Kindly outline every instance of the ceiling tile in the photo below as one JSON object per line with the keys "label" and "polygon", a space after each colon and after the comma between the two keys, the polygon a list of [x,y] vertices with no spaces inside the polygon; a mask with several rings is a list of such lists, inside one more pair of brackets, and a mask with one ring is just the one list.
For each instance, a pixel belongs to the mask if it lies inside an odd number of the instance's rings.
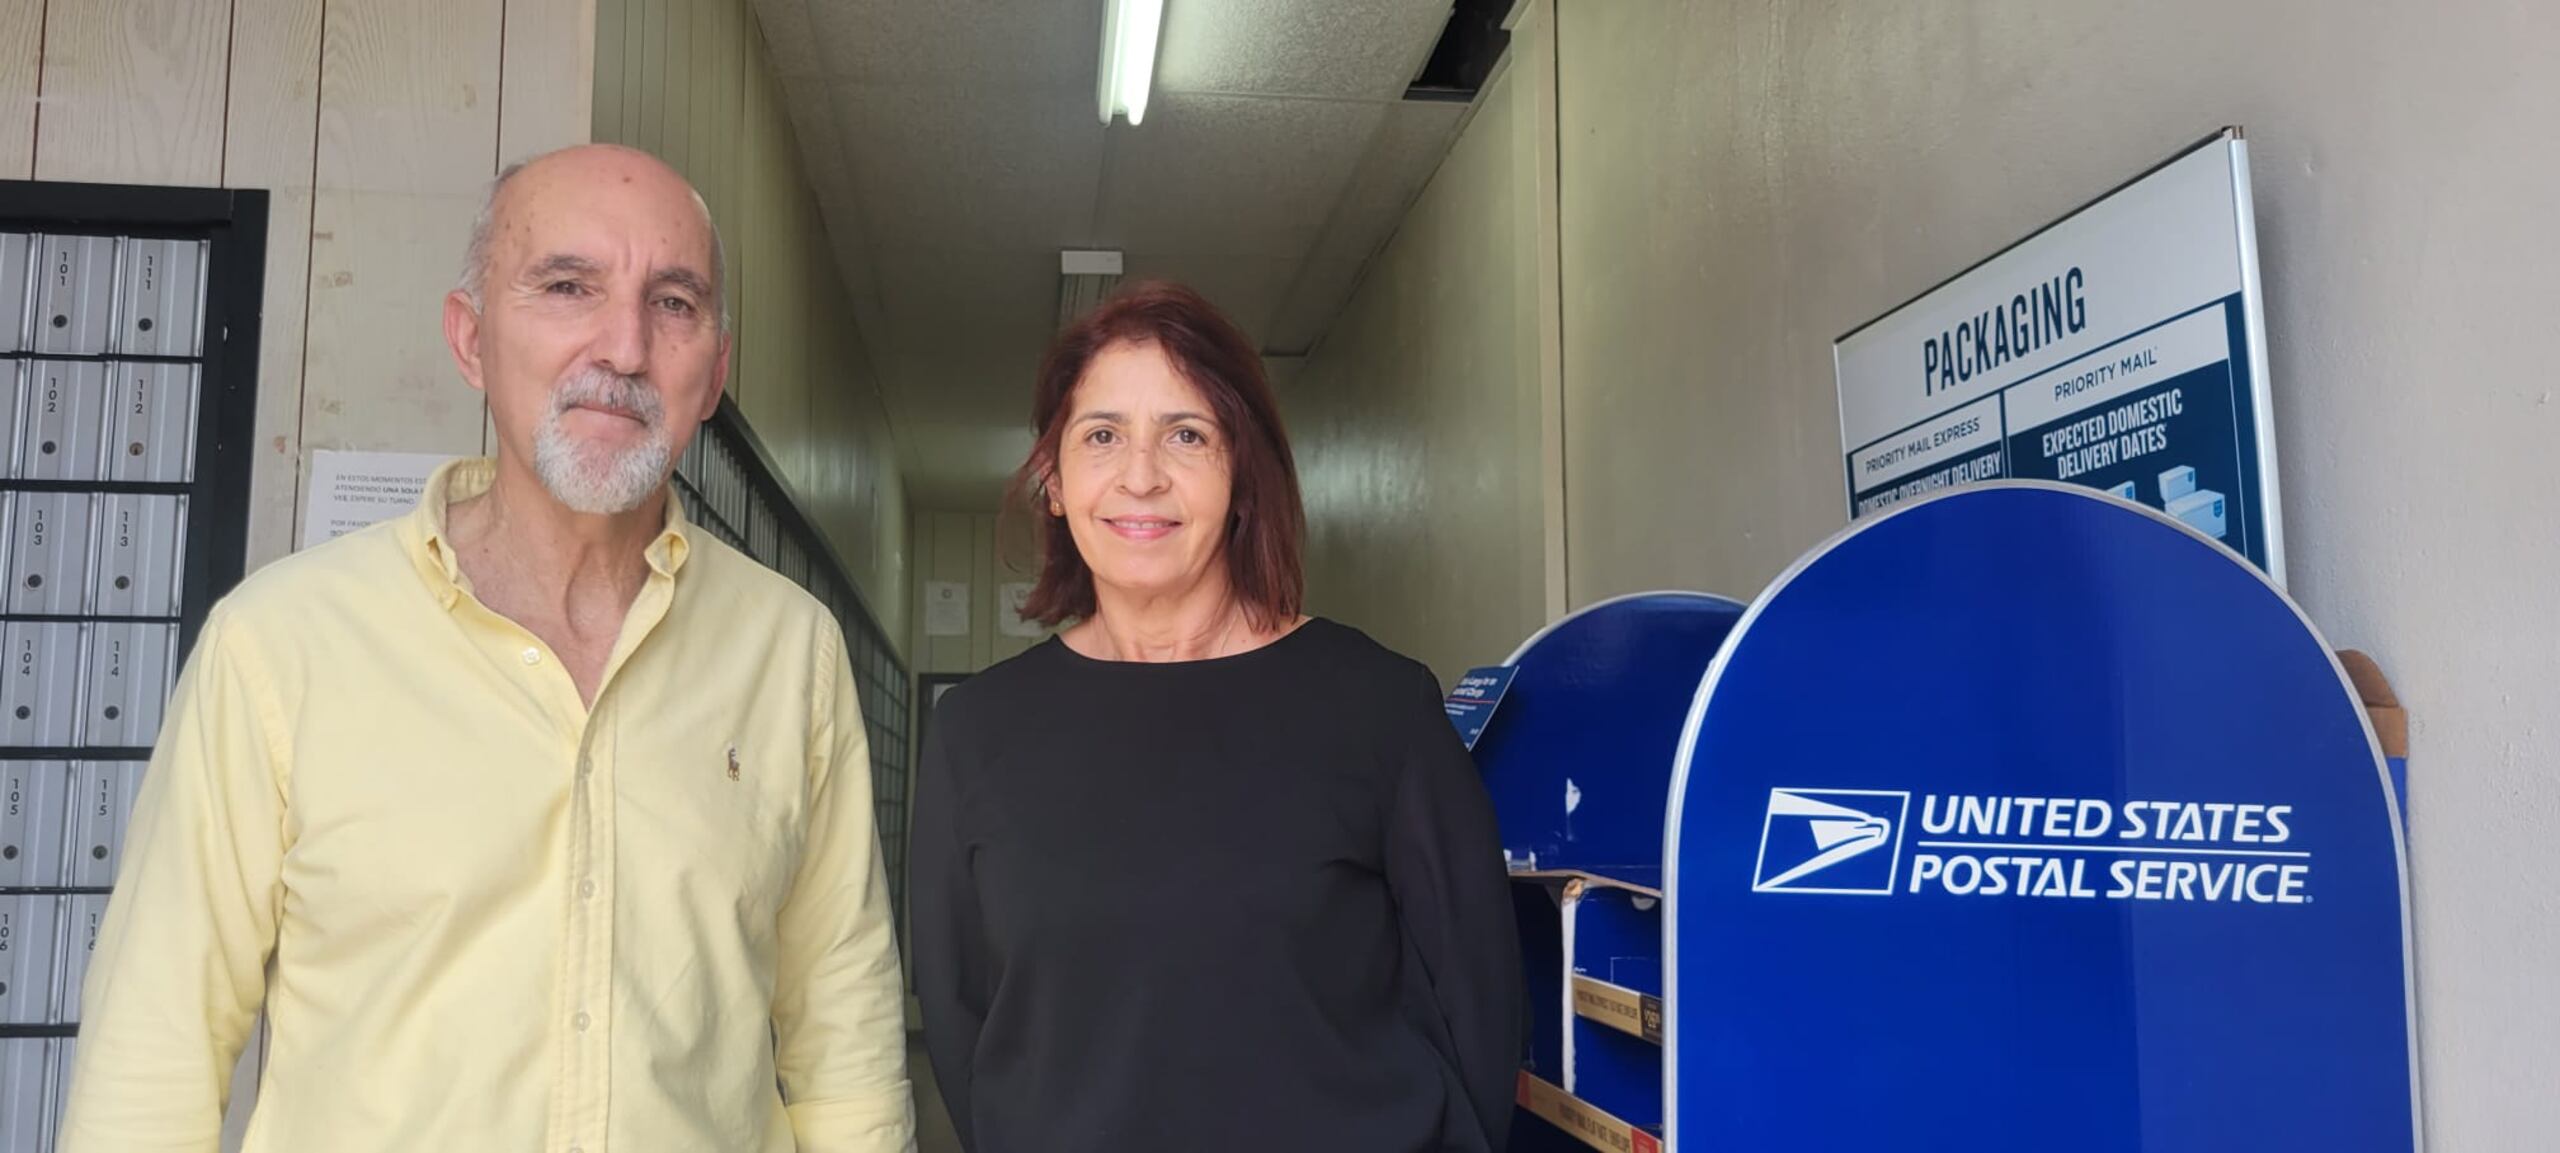
{"label": "ceiling tile", "polygon": [[[852,202],[851,174],[845,162],[842,136],[825,79],[815,75],[782,78],[783,102],[809,183],[823,210]],[[830,218],[831,229],[837,223]]]}
{"label": "ceiling tile", "polygon": [[898,386],[902,391],[902,411],[917,421],[1013,427],[1027,423],[1032,401],[1040,347],[1005,349],[986,348],[893,354],[890,359]]}
{"label": "ceiling tile", "polygon": [[1058,272],[1053,251],[1002,253],[886,249],[870,254],[882,297],[880,333],[870,337],[873,354],[896,395],[896,412],[908,420],[1018,423],[1027,411],[1038,361],[1054,331]]}
{"label": "ceiling tile", "polygon": [[1385,246],[1442,163],[1467,120],[1467,105],[1418,101],[1395,104],[1353,174],[1319,240],[1311,247],[1294,283],[1276,309],[1265,336],[1267,349],[1302,353],[1320,337],[1352,293],[1369,261]]}
{"label": "ceiling tile", "polygon": [[876,245],[999,250],[1069,247],[1085,242],[1103,161],[1104,132],[1087,103],[1072,93],[980,88],[953,93],[836,81],[832,96],[866,236]]}
{"label": "ceiling tile", "polygon": [[901,430],[902,466],[912,507],[956,511],[990,510],[996,507],[1005,482],[1028,454],[1033,440],[1027,429],[1016,425],[959,424],[923,421]]}
{"label": "ceiling tile", "polygon": [[1241,257],[1182,254],[1133,254],[1127,254],[1125,282],[1141,279],[1165,279],[1185,284],[1203,294],[1260,346],[1274,311],[1295,278],[1299,261],[1293,257]]}
{"label": "ceiling tile", "polygon": [[837,217],[851,215],[850,206],[840,209],[835,204],[821,203],[821,211],[828,224],[830,246],[838,270],[848,292],[848,302],[867,350],[877,346],[879,337],[887,328],[883,315],[883,303],[877,277],[877,263],[870,248],[859,239],[850,225],[839,226]]}
{"label": "ceiling tile", "polygon": [[884,347],[907,350],[1003,343],[1017,348],[1027,342],[1036,350],[1054,328],[1059,272],[1056,252],[1026,248],[1007,252],[883,248],[870,253],[883,297],[883,322],[890,329],[874,342]]}
{"label": "ceiling tile", "polygon": [[757,25],[762,29],[769,55],[777,74],[786,78],[818,75],[821,69],[821,61],[811,29],[809,0],[754,0],[753,9]]}
{"label": "ceiling tile", "polygon": [[1383,105],[1301,100],[1168,95],[1158,100],[1142,127],[1112,126],[1095,242],[1133,252],[1300,257],[1315,238],[1386,112]]}
{"label": "ceiling tile", "polygon": [[1098,121],[1092,95],[1098,76],[1104,0],[806,0],[819,55],[827,72],[836,78],[869,84],[901,82],[947,88],[984,87],[1074,88],[1085,92],[1087,113]]}
{"label": "ceiling tile", "polygon": [[1449,0],[1296,0],[1287,4],[1262,0],[1171,0],[1167,6],[1156,81],[1160,91],[1309,96],[1380,101],[1398,99],[1429,58],[1453,7]]}

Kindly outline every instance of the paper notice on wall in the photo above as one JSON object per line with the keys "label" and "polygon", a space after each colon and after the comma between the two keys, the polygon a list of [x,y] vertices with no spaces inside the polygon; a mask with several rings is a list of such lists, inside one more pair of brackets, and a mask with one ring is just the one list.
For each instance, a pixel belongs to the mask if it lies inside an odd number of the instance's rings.
{"label": "paper notice on wall", "polygon": [[1034,586],[1029,582],[1007,582],[999,586],[997,621],[999,632],[1004,636],[1034,638],[1044,636],[1047,630],[1040,623],[1023,619],[1022,610]]}
{"label": "paper notice on wall", "polygon": [[970,634],[969,611],[969,582],[926,581],[925,586],[925,632],[928,637],[964,637]]}
{"label": "paper notice on wall", "polygon": [[415,508],[430,475],[453,456],[438,454],[315,450],[299,547],[306,549],[388,519],[403,515]]}

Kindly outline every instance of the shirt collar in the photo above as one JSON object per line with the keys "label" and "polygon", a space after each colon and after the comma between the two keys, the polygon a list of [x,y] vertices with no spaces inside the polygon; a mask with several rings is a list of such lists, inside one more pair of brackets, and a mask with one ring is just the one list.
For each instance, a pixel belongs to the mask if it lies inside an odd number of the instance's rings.
{"label": "shirt collar", "polygon": [[[459,458],[438,467],[425,484],[418,505],[403,520],[399,533],[403,546],[444,607],[449,609],[467,589],[467,580],[460,570],[457,552],[449,536],[448,515],[450,504],[486,493],[495,482],[495,461],[489,458]],[[660,531],[644,552],[648,563],[656,575],[671,580],[683,568],[692,548],[689,537],[692,528],[673,493],[668,492],[664,501],[664,520]]]}

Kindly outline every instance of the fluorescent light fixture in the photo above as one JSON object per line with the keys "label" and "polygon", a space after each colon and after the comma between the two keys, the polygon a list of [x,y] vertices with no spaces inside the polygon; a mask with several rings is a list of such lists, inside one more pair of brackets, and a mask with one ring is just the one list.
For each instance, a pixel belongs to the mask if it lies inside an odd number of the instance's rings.
{"label": "fluorescent light fixture", "polygon": [[1107,126],[1116,115],[1124,115],[1131,126],[1141,125],[1147,107],[1165,0],[1107,0],[1097,96],[1100,119]]}

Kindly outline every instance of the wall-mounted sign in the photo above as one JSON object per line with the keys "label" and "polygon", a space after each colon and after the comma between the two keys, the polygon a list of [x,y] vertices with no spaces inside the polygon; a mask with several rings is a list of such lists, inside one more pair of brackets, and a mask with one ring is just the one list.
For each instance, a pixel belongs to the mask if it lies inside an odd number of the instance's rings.
{"label": "wall-mounted sign", "polygon": [[996,612],[997,633],[1008,637],[1037,638],[1047,635],[1049,630],[1039,622],[1025,619],[1022,612],[1034,585],[1030,582],[1006,582],[998,585],[998,600]]}
{"label": "wall-mounted sign", "polygon": [[405,515],[416,507],[433,472],[453,458],[449,455],[395,452],[356,452],[315,449],[299,546],[306,549],[382,521]]}
{"label": "wall-mounted sign", "polygon": [[2230,129],[1837,341],[1834,349],[1850,516],[1857,519],[1944,487],[1997,478],[2053,480],[2098,489],[2163,511],[2239,552],[2281,583],[2283,568],[2261,302],[2246,144],[2238,130]]}
{"label": "wall-mounted sign", "polygon": [[923,583],[925,603],[925,635],[929,637],[967,637],[971,633],[969,602],[971,586],[968,582],[927,581]]}

